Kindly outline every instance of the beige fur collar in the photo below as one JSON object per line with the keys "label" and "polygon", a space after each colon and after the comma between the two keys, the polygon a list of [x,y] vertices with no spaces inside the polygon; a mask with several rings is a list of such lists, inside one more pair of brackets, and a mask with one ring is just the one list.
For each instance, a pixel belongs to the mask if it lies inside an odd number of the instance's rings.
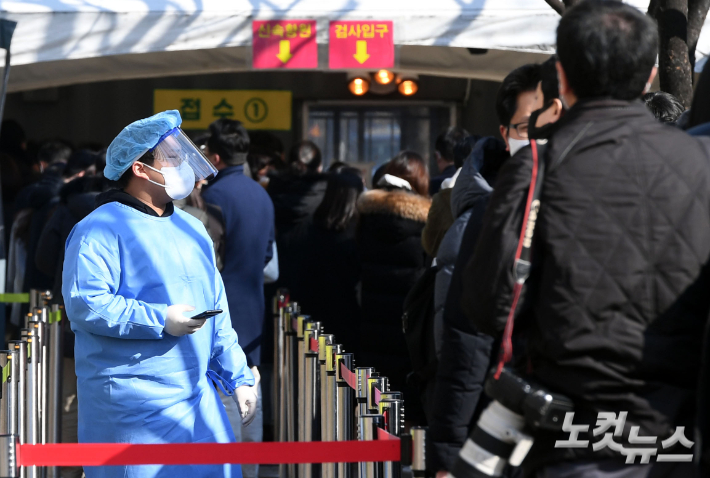
{"label": "beige fur collar", "polygon": [[359,197],[357,205],[358,209],[361,214],[374,214],[376,213],[396,215],[408,219],[424,223],[427,219],[428,212],[431,205],[431,199],[414,194],[402,191],[389,191],[377,189],[365,192]]}

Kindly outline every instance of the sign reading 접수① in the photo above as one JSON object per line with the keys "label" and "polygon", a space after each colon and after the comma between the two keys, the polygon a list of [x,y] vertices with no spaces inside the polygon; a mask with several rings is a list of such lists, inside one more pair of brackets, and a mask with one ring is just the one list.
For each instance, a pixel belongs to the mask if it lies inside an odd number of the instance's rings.
{"label": "sign reading \uc811\uc218\u2460", "polygon": [[233,119],[241,121],[247,129],[284,130],[291,130],[292,108],[292,91],[262,90],[183,90],[155,89],[154,94],[154,113],[174,109],[179,111],[183,120],[182,129],[207,129],[212,122],[221,118]]}

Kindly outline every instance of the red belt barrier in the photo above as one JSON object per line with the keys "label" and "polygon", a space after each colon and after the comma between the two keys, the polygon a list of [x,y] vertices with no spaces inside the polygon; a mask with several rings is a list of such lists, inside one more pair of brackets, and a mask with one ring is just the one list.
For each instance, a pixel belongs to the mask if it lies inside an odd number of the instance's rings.
{"label": "red belt barrier", "polygon": [[318,352],[319,350],[319,345],[318,340],[314,339],[315,338],[310,338],[309,348],[311,352]]}
{"label": "red belt barrier", "polygon": [[156,444],[68,444],[18,445],[18,458],[19,466],[79,466],[136,465],[203,465],[226,464],[282,464],[401,461],[400,440],[387,437],[385,441],[296,442],[274,443],[270,442],[258,443],[230,443],[224,444],[210,443]]}
{"label": "red belt barrier", "polygon": [[378,437],[378,441],[398,441],[401,439],[400,438],[391,434],[385,430],[381,428],[377,428]]}
{"label": "red belt barrier", "polygon": [[357,390],[357,379],[355,373],[350,371],[341,361],[340,368],[342,377],[344,378],[346,382],[353,390]]}
{"label": "red belt barrier", "polygon": [[380,404],[381,398],[381,391],[376,387],[374,387],[374,394],[375,402],[378,406]]}

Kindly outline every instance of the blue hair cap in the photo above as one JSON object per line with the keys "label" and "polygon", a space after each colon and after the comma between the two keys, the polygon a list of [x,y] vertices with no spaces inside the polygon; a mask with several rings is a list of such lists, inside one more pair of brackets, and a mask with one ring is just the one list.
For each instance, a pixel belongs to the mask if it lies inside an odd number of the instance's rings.
{"label": "blue hair cap", "polygon": [[111,180],[118,180],[125,171],[129,169],[134,162],[157,145],[165,134],[180,125],[182,121],[179,111],[175,110],[168,110],[134,122],[125,127],[111,143],[107,149],[104,176]]}

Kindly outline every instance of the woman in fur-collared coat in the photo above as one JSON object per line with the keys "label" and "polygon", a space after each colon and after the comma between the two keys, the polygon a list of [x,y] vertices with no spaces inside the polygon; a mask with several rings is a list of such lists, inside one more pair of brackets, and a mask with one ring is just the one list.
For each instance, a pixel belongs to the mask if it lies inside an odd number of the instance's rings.
{"label": "woman in fur-collared coat", "polygon": [[421,235],[431,203],[427,195],[429,178],[426,163],[418,154],[405,151],[393,158],[386,168],[384,177],[376,185],[377,189],[362,194],[357,202],[360,219],[358,237],[362,268],[362,317],[360,329],[360,356],[356,358],[358,366],[373,366],[380,374],[390,378],[390,389],[404,392],[409,399],[407,405],[408,417],[412,418],[414,401],[418,402],[418,393],[405,387],[407,374],[412,370],[402,329],[403,302],[407,294],[424,270],[425,254],[421,242]]}

